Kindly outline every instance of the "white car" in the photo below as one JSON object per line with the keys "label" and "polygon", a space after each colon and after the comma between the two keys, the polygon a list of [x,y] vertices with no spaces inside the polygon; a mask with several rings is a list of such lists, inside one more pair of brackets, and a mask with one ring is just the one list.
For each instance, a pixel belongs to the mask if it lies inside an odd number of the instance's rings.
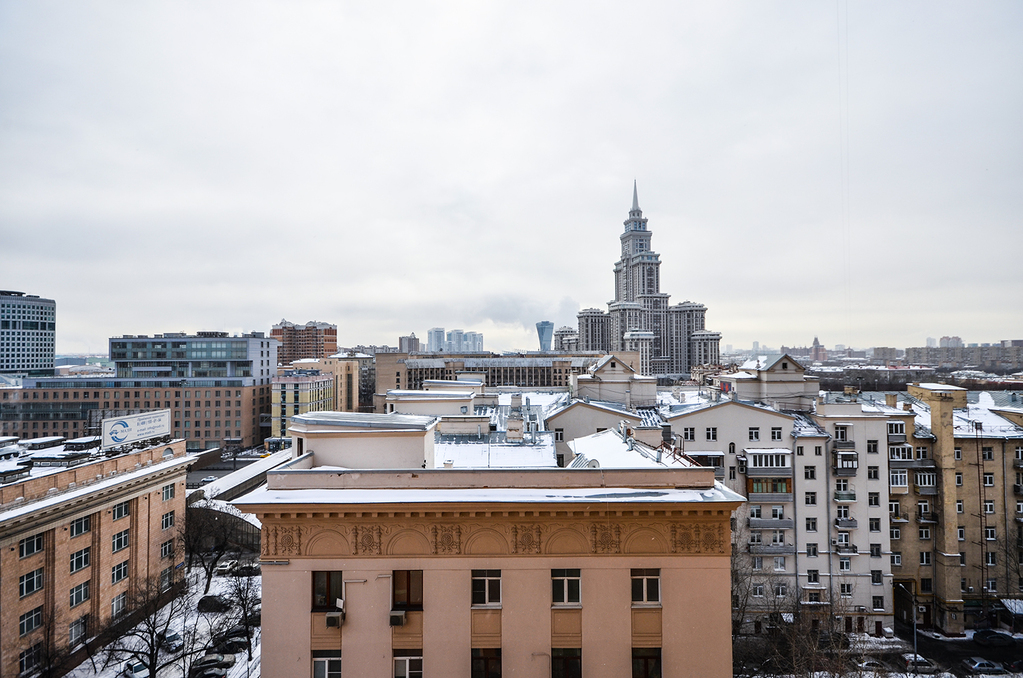
{"label": "white car", "polygon": [[229,575],[238,565],[238,560],[227,560],[219,563],[213,572],[218,575]]}
{"label": "white car", "polygon": [[205,484],[216,481],[218,477],[210,475],[212,476],[203,477],[205,478],[201,479],[200,483]]}
{"label": "white car", "polygon": [[150,673],[143,663],[132,661],[126,661],[121,675],[131,678],[149,678]]}

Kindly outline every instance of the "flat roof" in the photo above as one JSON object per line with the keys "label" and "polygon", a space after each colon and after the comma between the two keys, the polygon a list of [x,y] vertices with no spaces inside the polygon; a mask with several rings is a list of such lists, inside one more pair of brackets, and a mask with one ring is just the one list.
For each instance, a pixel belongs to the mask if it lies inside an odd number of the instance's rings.
{"label": "flat roof", "polygon": [[388,430],[428,430],[437,422],[437,417],[393,413],[383,414],[323,411],[301,414],[291,417],[290,422],[299,424],[333,426],[342,426],[356,428]]}

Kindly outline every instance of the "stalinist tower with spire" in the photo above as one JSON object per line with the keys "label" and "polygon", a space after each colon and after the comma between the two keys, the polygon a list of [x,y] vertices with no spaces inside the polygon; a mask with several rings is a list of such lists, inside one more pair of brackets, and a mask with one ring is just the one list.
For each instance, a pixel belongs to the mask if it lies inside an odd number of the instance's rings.
{"label": "stalinist tower with spire", "polygon": [[706,331],[704,326],[705,306],[687,301],[670,307],[668,294],[660,291],[660,257],[651,247],[651,234],[639,205],[637,187],[635,181],[632,205],[621,236],[621,257],[615,264],[615,299],[608,303],[608,313],[595,309],[585,309],[578,315],[579,325],[580,350],[600,350],[611,351],[634,350],[649,351],[649,374],[688,378],[691,368],[696,365],[718,363],[720,334]]}

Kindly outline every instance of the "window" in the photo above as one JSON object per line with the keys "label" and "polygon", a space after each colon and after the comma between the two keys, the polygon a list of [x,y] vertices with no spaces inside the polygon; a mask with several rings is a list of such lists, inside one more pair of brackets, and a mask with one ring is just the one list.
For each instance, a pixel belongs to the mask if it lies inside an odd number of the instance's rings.
{"label": "window", "polygon": [[882,585],[883,581],[883,574],[881,570],[871,570],[871,585]]}
{"label": "window", "polygon": [[779,572],[784,572],[786,569],[786,558],[783,556],[775,556],[774,559],[774,571]]}
{"label": "window", "polygon": [[880,532],[880,518],[869,518],[869,532]]}
{"label": "window", "polygon": [[796,447],[796,452],[797,456],[803,456],[804,454],[804,447],[800,445]]}
{"label": "window", "polygon": [[810,583],[815,584],[819,583],[819,570],[807,570],[807,582]]}
{"label": "window", "polygon": [[997,592],[997,578],[990,578],[986,580],[985,586],[989,592]]}
{"label": "window", "polygon": [[957,528],[957,536],[959,541],[965,541],[965,528],[961,526]]}
{"label": "window", "polygon": [[40,642],[27,649],[20,652],[19,657],[19,673],[24,674],[29,673],[35,669],[41,664],[43,656],[43,643]]}
{"label": "window", "polygon": [[843,425],[835,425],[835,442],[844,442],[848,441],[848,427]]}
{"label": "window", "polygon": [[39,568],[22,576],[19,579],[19,594],[22,598],[35,592],[42,589],[44,584],[43,568]]}
{"label": "window", "polygon": [[162,529],[166,530],[174,525],[175,512],[171,511],[162,515],[161,522]]}
{"label": "window", "polygon": [[784,506],[780,505],[773,505],[771,511],[772,519],[777,520],[784,519]]}
{"label": "window", "polygon": [[993,487],[995,483],[994,482],[994,473],[989,472],[985,472],[983,475],[983,485],[986,487]]}
{"label": "window", "polygon": [[69,607],[74,607],[84,602],[89,599],[89,582],[86,581],[70,589],[70,597]]}
{"label": "window", "polygon": [[129,546],[129,530],[126,529],[113,535],[112,538],[112,551],[117,552],[126,548]]}
{"label": "window", "polygon": [[867,480],[879,480],[879,466],[867,466]]}
{"label": "window", "polygon": [[695,427],[683,427],[683,440],[691,442],[695,440]]}
{"label": "window", "polygon": [[164,591],[170,588],[173,582],[174,567],[168,567],[161,570],[159,582],[160,591]]}
{"label": "window", "polygon": [[736,467],[734,466],[730,466],[729,469],[729,479],[731,480],[735,480],[736,478]]}
{"label": "window", "polygon": [[764,597],[764,584],[754,584],[752,587],[752,595],[755,597]]}
{"label": "window", "polygon": [[581,678],[582,674],[581,663],[581,649],[577,648],[552,648],[551,653],[551,674],[552,678]]}
{"label": "window", "polygon": [[125,613],[127,607],[127,593],[122,593],[112,598],[111,609],[112,618],[116,618]]}
{"label": "window", "polygon": [[892,552],[890,557],[891,565],[896,566],[902,566],[902,557],[901,552]]}
{"label": "window", "polygon": [[960,514],[964,513],[964,505],[963,500],[957,500],[956,503],[956,510],[958,514]]}
{"label": "window", "polygon": [[782,441],[782,427],[772,427],[771,432],[771,441]]}
{"label": "window", "polygon": [[889,446],[889,456],[890,460],[909,461],[913,458],[912,448],[908,446]]}
{"label": "window", "polygon": [[806,553],[807,557],[818,557],[818,543],[808,543],[806,549]]}
{"label": "window", "polygon": [[762,509],[760,505],[750,505],[750,517],[753,518],[758,519],[762,517]]}
{"label": "window", "polygon": [[889,513],[893,519],[899,519],[901,516],[901,507],[899,501],[889,501]]}
{"label": "window", "polygon": [[124,561],[112,567],[112,575],[111,579],[113,585],[127,578],[128,574],[128,561]]}
{"label": "window", "polygon": [[815,455],[818,456],[822,456],[823,452],[822,450],[822,446],[818,445],[816,446],[815,447]]}
{"label": "window", "polygon": [[816,505],[817,501],[817,497],[816,492],[805,492],[805,505]]}
{"label": "window", "polygon": [[993,448],[985,445],[982,449],[982,460],[993,460]]}
{"label": "window", "polygon": [[878,440],[866,440],[866,452],[869,454],[877,454],[879,450]]}
{"label": "window", "polygon": [[851,559],[847,557],[841,557],[839,561],[839,570],[842,572],[849,572],[851,569]]}
{"label": "window", "polygon": [[174,544],[173,540],[169,540],[162,543],[161,546],[161,558],[168,558],[173,557],[174,553]]}
{"label": "window", "polygon": [[923,540],[927,540],[931,539],[931,531],[929,527],[919,527],[919,539]]}
{"label": "window", "polygon": [[501,604],[501,570],[472,570],[471,594],[473,606],[494,606]]}
{"label": "window", "polygon": [[922,487],[934,487],[936,484],[936,473],[932,472],[927,472],[917,471],[915,474],[915,485]]}
{"label": "window", "polygon": [[43,607],[40,606],[32,610],[21,615],[19,622],[19,634],[23,636],[31,632],[42,625],[43,615]]}
{"label": "window", "polygon": [[807,480],[814,480],[816,477],[816,466],[806,466],[804,469],[804,478]]}
{"label": "window", "polygon": [[162,500],[166,501],[175,497],[175,485],[173,483],[162,486]]}
{"label": "window", "polygon": [[919,564],[922,566],[929,566],[932,564],[931,557],[931,552],[927,551],[922,551],[919,555]]}
{"label": "window", "polygon": [[563,428],[555,428],[555,442],[564,442],[564,432]]}
{"label": "window", "polygon": [[956,486],[962,486],[963,484],[963,474],[960,472],[956,472],[955,475],[955,482]]}
{"label": "window", "polygon": [[868,492],[868,506],[875,507],[880,507],[880,494],[877,492]]}
{"label": "window", "polygon": [[881,557],[882,553],[881,554],[882,547],[880,543],[869,543],[870,557]]}
{"label": "window", "polygon": [[72,647],[80,643],[85,639],[87,632],[88,615],[85,615],[72,622],[69,626],[69,645]]}
{"label": "window", "polygon": [[706,427],[706,441],[717,441],[717,427]]}
{"label": "window", "polygon": [[394,678],[422,678],[423,674],[423,661],[421,649],[411,650],[397,650],[393,650],[394,656]]}
{"label": "window", "polygon": [[20,540],[19,545],[19,558],[24,558],[39,552],[43,550],[44,546],[43,534],[41,533]]}
{"label": "window", "polygon": [[755,530],[750,532],[749,543],[752,544],[762,544],[762,534],[760,530]]}
{"label": "window", "polygon": [[897,527],[890,527],[890,539],[895,540],[901,539],[901,529]]}
{"label": "window", "polygon": [[71,521],[70,528],[70,537],[73,538],[89,532],[90,530],[90,516],[85,516]]}
{"label": "window", "polygon": [[70,572],[74,573],[79,571],[90,565],[90,547],[86,547],[71,554],[70,559]]}
{"label": "window", "polygon": [[392,572],[392,581],[393,597],[392,610],[423,610],[423,570],[401,570]]}
{"label": "window", "polygon": [[341,663],[341,658],[313,658],[313,678],[342,678]]}
{"label": "window", "polygon": [[763,560],[761,556],[753,556],[752,559],[752,570],[759,571],[763,569]]}
{"label": "window", "polygon": [[656,604],[660,603],[660,570],[648,568],[646,569],[631,569],[631,592],[633,604]]}
{"label": "window", "polygon": [[990,567],[997,565],[997,554],[992,551],[986,551],[985,554],[985,565]]}
{"label": "window", "polygon": [[996,527],[991,526],[987,526],[984,528],[985,536],[985,540],[996,540]]}
{"label": "window", "polygon": [[632,648],[632,678],[661,678],[661,648]]}
{"label": "window", "polygon": [[932,578],[921,578],[920,583],[920,589],[921,593],[929,593],[933,592]]}
{"label": "window", "polygon": [[780,598],[787,596],[787,584],[780,582],[774,583],[774,591],[775,597]]}
{"label": "window", "polygon": [[502,674],[501,657],[501,648],[482,648],[484,649],[473,648],[471,651],[471,678],[500,678]]}
{"label": "window", "polygon": [[749,427],[748,431],[749,441],[759,441],[760,437],[759,432],[759,427]]}
{"label": "window", "polygon": [[916,459],[920,460],[921,459],[928,459],[928,448],[925,446],[918,446],[915,448],[916,454]]}
{"label": "window", "polygon": [[552,581],[552,605],[577,605],[581,602],[580,593],[580,569],[552,569],[551,573]]}
{"label": "window", "polygon": [[806,532],[817,532],[817,518],[806,518]]}
{"label": "window", "polygon": [[959,552],[959,556],[960,566],[965,566],[966,564],[966,553],[964,552]]}
{"label": "window", "polygon": [[872,608],[875,610],[884,610],[884,596],[872,596]]}
{"label": "window", "polygon": [[960,447],[955,447],[954,450],[954,459],[957,460],[961,460],[962,458],[962,451]]}
{"label": "window", "polygon": [[888,435],[896,435],[905,434],[905,426],[904,422],[898,421],[900,422],[888,422],[887,426],[888,430]]}
{"label": "window", "polygon": [[852,596],[853,588],[851,583],[840,583],[840,597],[845,598],[851,598]]}
{"label": "window", "polygon": [[985,514],[994,514],[995,510],[994,500],[984,500],[983,505],[983,509]]}
{"label": "window", "polygon": [[313,571],[313,587],[312,610],[327,610],[332,611],[336,610],[336,600],[344,597],[342,571]]}
{"label": "window", "polygon": [[112,510],[113,518],[115,521],[130,515],[130,504],[128,500],[114,505]]}
{"label": "window", "polygon": [[908,487],[908,475],[906,469],[890,469],[890,475],[889,484],[893,487]]}

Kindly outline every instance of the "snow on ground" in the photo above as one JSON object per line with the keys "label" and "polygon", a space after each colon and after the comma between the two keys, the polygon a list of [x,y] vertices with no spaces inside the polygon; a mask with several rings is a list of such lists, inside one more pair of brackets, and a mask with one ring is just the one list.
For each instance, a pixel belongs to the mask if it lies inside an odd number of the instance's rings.
{"label": "snow on ground", "polygon": [[[252,662],[247,661],[247,653],[243,651],[235,655],[236,661],[235,665],[229,669],[226,678],[260,678],[261,641],[261,630],[258,626],[254,631],[252,642]],[[124,664],[124,659],[113,663],[104,669],[103,664],[107,658],[105,650],[97,653],[96,664],[98,670],[94,670],[92,664],[88,659],[66,675],[70,678],[122,678],[121,670]],[[226,592],[232,577],[214,576],[208,595]],[[184,674],[181,664],[176,664],[160,670],[156,678],[182,678]],[[200,593],[206,582],[201,574],[194,572],[189,578]],[[172,624],[179,631],[181,626]]]}

